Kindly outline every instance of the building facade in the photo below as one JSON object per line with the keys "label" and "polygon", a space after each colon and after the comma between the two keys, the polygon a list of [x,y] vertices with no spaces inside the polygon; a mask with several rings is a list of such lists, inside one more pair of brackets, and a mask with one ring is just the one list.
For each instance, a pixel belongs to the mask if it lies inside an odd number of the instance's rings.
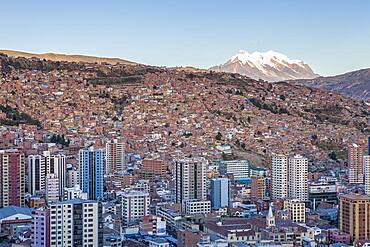
{"label": "building facade", "polygon": [[106,143],[106,159],[105,174],[123,173],[125,169],[125,147],[123,142],[120,142],[116,139]]}
{"label": "building facade", "polygon": [[103,196],[103,180],[104,158],[104,149],[95,149],[92,147],[87,149],[83,149],[79,151],[79,160],[80,182],[80,186],[83,192],[87,193],[88,199],[93,200],[100,200]]}
{"label": "building facade", "polygon": [[272,199],[278,199],[287,198],[288,196],[288,159],[287,155],[273,154],[272,159],[272,164],[271,191]]}
{"label": "building facade", "polygon": [[303,202],[308,201],[308,159],[300,155],[296,155],[292,157],[289,157],[288,180],[288,193],[289,197],[293,199],[297,199]]}
{"label": "building facade", "polygon": [[210,194],[211,204],[213,209],[217,209],[221,208],[228,207],[230,202],[230,186],[229,184],[230,182],[228,178],[215,178],[211,180],[210,187]]}
{"label": "building facade", "polygon": [[364,152],[365,148],[363,143],[353,143],[348,146],[348,157],[349,177],[349,183],[354,184],[363,184],[364,182],[364,165],[363,160]]}
{"label": "building facade", "polygon": [[175,161],[175,171],[176,193],[176,203],[181,203],[182,205],[185,201],[194,200],[206,200],[207,191],[206,184],[206,173],[208,162],[203,158],[188,158],[184,159],[180,159]]}
{"label": "building facade", "polygon": [[370,239],[370,197],[366,195],[354,194],[348,194],[340,197],[339,202],[339,229],[345,233],[349,234],[351,241],[360,240],[366,240]]}
{"label": "building facade", "polygon": [[124,224],[126,225],[134,221],[138,221],[142,219],[143,219],[144,216],[148,216],[149,214],[150,197],[148,192],[131,190],[132,191],[124,192],[122,195],[122,208],[121,206],[122,214],[122,219]]}
{"label": "building facade", "polygon": [[14,149],[9,149],[7,150],[0,150],[0,207],[6,207],[11,205],[20,206],[25,206],[25,158],[22,150]]}

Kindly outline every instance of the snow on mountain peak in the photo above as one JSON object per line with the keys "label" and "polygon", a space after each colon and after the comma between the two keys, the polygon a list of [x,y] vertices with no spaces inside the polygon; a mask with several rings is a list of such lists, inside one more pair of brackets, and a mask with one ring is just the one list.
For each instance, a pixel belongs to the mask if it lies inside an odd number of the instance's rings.
{"label": "snow on mountain peak", "polygon": [[[230,58],[225,64],[210,69],[214,69],[217,68],[216,71],[221,71],[239,73],[249,76],[256,79],[262,79],[272,81],[302,78],[312,78],[317,76],[306,63],[301,60],[294,60],[283,54],[272,50],[269,50],[265,52],[259,52],[257,51],[250,53],[244,50],[239,50],[239,52]],[[223,67],[227,67],[229,69],[223,69]]]}

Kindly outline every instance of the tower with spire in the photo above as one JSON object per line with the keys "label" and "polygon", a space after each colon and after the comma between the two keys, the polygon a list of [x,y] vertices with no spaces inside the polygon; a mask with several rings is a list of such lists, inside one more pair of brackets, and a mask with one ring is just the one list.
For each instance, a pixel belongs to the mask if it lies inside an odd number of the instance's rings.
{"label": "tower with spire", "polygon": [[272,203],[270,203],[269,207],[269,211],[267,216],[266,217],[266,225],[268,228],[276,226],[275,225],[275,218],[272,208]]}

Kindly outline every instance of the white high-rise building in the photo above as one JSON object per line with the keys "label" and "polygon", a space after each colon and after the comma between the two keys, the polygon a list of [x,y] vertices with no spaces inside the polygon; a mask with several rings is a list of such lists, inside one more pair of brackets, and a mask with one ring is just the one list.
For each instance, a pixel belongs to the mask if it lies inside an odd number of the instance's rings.
{"label": "white high-rise building", "polygon": [[289,166],[288,179],[288,192],[289,198],[294,199],[296,199],[302,202],[308,201],[308,159],[300,155],[296,155],[292,157],[289,157],[289,163],[288,168]]}
{"label": "white high-rise building", "polygon": [[94,201],[75,199],[68,201],[60,202],[50,205],[50,246],[53,247],[61,246],[65,247],[82,246],[103,246],[103,233],[102,210],[101,203]]}
{"label": "white high-rise building", "polygon": [[76,184],[74,187],[70,188],[64,188],[64,200],[70,200],[78,198],[81,199],[88,199],[88,195],[82,191],[79,184]]}
{"label": "white high-rise building", "polygon": [[272,177],[271,181],[272,185],[272,199],[280,199],[288,197],[288,158],[286,155],[274,154],[273,153],[272,160]]}
{"label": "white high-rise building", "polygon": [[57,154],[59,155],[51,155],[49,151],[45,151],[42,155],[30,155],[28,158],[28,192],[33,195],[39,192],[45,192],[46,188],[46,178],[48,174],[54,174],[58,177],[59,181],[59,196],[63,196],[63,188],[66,187],[66,174],[67,170],[66,165],[65,155]]}
{"label": "white high-rise building", "polygon": [[175,169],[176,193],[176,203],[181,203],[184,207],[184,202],[196,199],[196,200],[205,201],[207,196],[206,179],[207,178],[206,173],[208,164],[206,159],[202,158],[184,158],[186,159],[175,160]]}
{"label": "white high-rise building", "polygon": [[131,222],[133,221],[140,220],[145,216],[149,215],[150,196],[148,192],[142,191],[130,190],[132,191],[124,192],[122,195],[122,219],[124,224],[126,225]]}
{"label": "white high-rise building", "polygon": [[119,143],[116,139],[112,141],[107,143],[106,144],[106,161],[105,174],[109,175],[110,174],[119,173],[123,173],[125,169],[125,162],[124,143],[120,142]]}
{"label": "white high-rise building", "polygon": [[48,204],[52,202],[56,202],[59,201],[59,179],[57,175],[55,174],[48,174],[46,178],[46,200]]}
{"label": "white high-rise building", "polygon": [[370,153],[369,155],[365,155],[363,158],[364,167],[365,187],[365,193],[368,195],[370,195]]}

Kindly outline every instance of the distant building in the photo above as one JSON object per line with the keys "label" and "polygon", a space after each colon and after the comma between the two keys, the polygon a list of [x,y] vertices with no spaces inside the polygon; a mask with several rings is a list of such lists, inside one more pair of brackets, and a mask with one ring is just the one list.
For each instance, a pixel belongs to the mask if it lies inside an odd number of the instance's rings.
{"label": "distant building", "polygon": [[266,178],[262,176],[258,175],[252,175],[251,178],[251,198],[256,199],[265,199],[266,197]]}
{"label": "distant building", "polygon": [[363,143],[353,143],[348,146],[348,156],[349,176],[349,183],[354,184],[363,184],[364,182],[364,168],[363,157],[365,153],[364,152],[365,148]]}
{"label": "distant building", "polygon": [[48,204],[50,203],[59,201],[60,197],[59,196],[59,179],[57,175],[55,174],[48,174],[46,178],[46,201]]}
{"label": "distant building", "polygon": [[87,193],[85,193],[81,190],[79,185],[78,184],[71,188],[64,188],[64,200],[70,200],[79,198],[80,199],[88,199]]}
{"label": "distant building", "polygon": [[210,189],[210,196],[212,208],[217,209],[225,207],[228,207],[230,202],[230,186],[229,184],[230,182],[228,178],[215,178],[211,180]]}
{"label": "distant building", "polygon": [[17,149],[9,149],[7,150],[0,150],[0,207],[6,207],[11,205],[20,206],[25,206],[25,159],[24,155],[22,151]]}
{"label": "distant building", "polygon": [[147,215],[149,216],[144,216],[140,225],[140,229],[145,232],[149,235],[154,235],[159,236],[166,235],[166,222],[163,217],[161,217],[154,215]]}
{"label": "distant building", "polygon": [[176,203],[180,203],[182,204],[187,201],[196,199],[197,200],[206,200],[207,191],[206,184],[206,173],[208,162],[203,158],[186,158],[186,159],[175,160],[175,172],[176,194]]}
{"label": "distant building", "polygon": [[211,202],[207,200],[191,200],[185,202],[183,213],[187,215],[200,214],[207,214],[211,212]]}
{"label": "distant building", "polygon": [[288,191],[289,197],[293,199],[297,199],[303,202],[308,201],[308,159],[304,157],[299,155],[296,155],[292,157],[289,157],[288,180]]}
{"label": "distant building", "polygon": [[47,150],[41,155],[32,155],[28,156],[28,191],[31,195],[35,195],[39,192],[45,192],[46,188],[46,178],[48,174],[53,174],[57,177],[59,181],[58,186],[58,195],[62,196],[63,192],[63,188],[66,187],[67,178],[66,177],[67,171],[66,164],[65,155],[62,154],[52,155]]}
{"label": "distant building", "polygon": [[287,209],[288,210],[290,214],[290,218],[293,222],[304,223],[305,223],[306,219],[305,218],[305,204],[303,201],[296,199],[292,200],[286,200],[285,204],[285,209]]}
{"label": "distant building", "polygon": [[161,160],[145,159],[142,161],[141,170],[141,178],[146,179],[150,179],[156,176],[162,177],[164,176],[166,172],[166,168],[165,163]]}
{"label": "distant building", "polygon": [[285,155],[273,154],[272,159],[272,176],[271,180],[272,186],[272,199],[278,199],[287,198],[288,196],[288,157]]}
{"label": "distant building", "polygon": [[365,193],[370,196],[370,155],[365,155],[363,158],[364,168],[365,188]]}
{"label": "distant building", "polygon": [[[74,246],[103,246],[103,233],[102,210],[102,206],[100,202],[85,200],[75,199],[56,203],[50,205],[50,247],[65,246],[71,247]],[[38,231],[36,234],[40,234]]]}
{"label": "distant building", "polygon": [[309,200],[313,209],[321,202],[325,202],[329,203],[336,204],[338,203],[337,190],[337,186],[334,180],[333,182],[330,181],[324,181],[322,182],[311,183],[309,186]]}
{"label": "distant building", "polygon": [[75,186],[80,184],[79,181],[79,172],[77,167],[72,167],[71,169],[67,170],[67,182],[66,187],[71,188]]}
{"label": "distant building", "polygon": [[235,180],[249,178],[250,176],[250,162],[247,160],[226,160],[228,161],[222,160],[215,161],[217,165],[218,163],[218,167],[220,175],[223,175],[232,174]]}
{"label": "distant building", "polygon": [[32,230],[31,247],[49,247],[50,245],[50,210],[47,208],[42,208],[44,207],[36,209],[35,210],[32,215]]}
{"label": "distant building", "polygon": [[148,192],[131,190],[132,191],[124,192],[122,195],[122,219],[124,224],[126,225],[134,221],[138,221],[143,219],[144,216],[148,216],[149,214],[150,197]]}
{"label": "distant building", "polygon": [[125,169],[125,146],[123,142],[120,142],[116,139],[106,143],[106,159],[105,174],[123,173]]}
{"label": "distant building", "polygon": [[81,149],[79,152],[79,162],[80,180],[80,184],[82,191],[88,194],[88,199],[93,200],[97,200],[103,198],[103,184],[104,150],[102,149],[95,149],[93,147],[86,149]]}
{"label": "distant building", "polygon": [[366,195],[354,194],[349,194],[340,196],[339,211],[339,229],[345,233],[349,234],[351,241],[360,240],[365,240],[370,239],[370,197]]}

